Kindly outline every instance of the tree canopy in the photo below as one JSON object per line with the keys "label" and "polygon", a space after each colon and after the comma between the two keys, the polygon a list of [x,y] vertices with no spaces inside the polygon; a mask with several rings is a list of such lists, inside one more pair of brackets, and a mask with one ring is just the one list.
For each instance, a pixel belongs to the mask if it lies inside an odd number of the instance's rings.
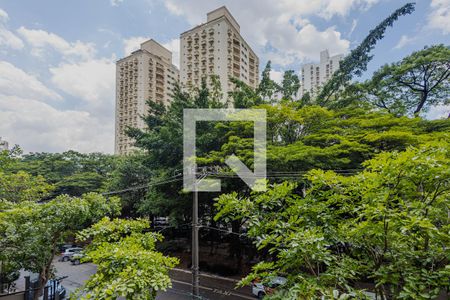
{"label": "tree canopy", "polygon": [[399,62],[381,67],[372,78],[365,83],[365,88],[370,102],[378,107],[399,115],[410,113],[416,115],[432,106],[449,104],[450,99],[448,96],[450,92],[450,50],[447,46],[441,45],[435,45],[413,53],[403,59]]}
{"label": "tree canopy", "polygon": [[307,176],[309,187],[304,194],[295,181],[274,184],[266,193],[252,193],[249,197],[236,192],[221,195],[216,204],[219,210],[216,219],[245,220],[248,235],[252,238],[259,249],[266,249],[272,254],[273,260],[264,261],[254,266],[254,271],[241,282],[245,284],[256,278],[269,278],[276,275],[288,276],[288,282],[270,299],[317,299],[323,296],[342,299],[357,295],[357,299],[364,299],[363,287],[357,287],[356,282],[370,283],[369,287],[387,299],[434,299],[445,289],[449,289],[450,262],[448,245],[450,241],[448,211],[450,198],[449,143],[431,143],[418,148],[410,147],[404,152],[383,152],[364,163],[365,170],[352,176],[338,174],[332,171],[314,170],[309,172]]}
{"label": "tree canopy", "polygon": [[59,244],[63,243],[68,235],[87,226],[92,222],[96,222],[106,215],[117,215],[120,210],[120,200],[115,197],[109,198],[93,193],[89,193],[80,198],[73,198],[64,194],[42,204],[35,201],[23,201],[15,203],[4,200],[0,200],[0,259],[7,268],[11,271],[22,269],[39,274],[39,286],[43,287],[53,274],[52,261],[58,251]]}
{"label": "tree canopy", "polygon": [[165,256],[155,250],[155,243],[162,240],[162,234],[149,232],[150,225],[148,221],[143,219],[132,220],[103,218],[101,221],[78,233],[77,239],[83,242],[87,241],[91,242],[85,251],[85,260],[91,261],[97,265],[97,272],[91,276],[84,286],[73,295],[72,299],[117,299],[121,297],[128,299],[155,299],[158,291],[166,289],[172,285],[168,274],[169,270],[178,264],[178,259]]}

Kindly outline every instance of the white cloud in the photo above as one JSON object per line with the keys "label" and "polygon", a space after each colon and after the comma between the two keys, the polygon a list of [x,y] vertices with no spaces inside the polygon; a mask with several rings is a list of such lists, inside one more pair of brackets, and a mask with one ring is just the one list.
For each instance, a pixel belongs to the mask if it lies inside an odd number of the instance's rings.
{"label": "white cloud", "polygon": [[[18,144],[23,147],[25,151],[43,151],[58,152],[72,149],[84,152],[102,151],[111,153],[113,149],[114,133],[114,118],[112,113],[108,116],[99,115],[94,108],[88,105],[84,109],[76,110],[58,110],[45,101],[49,99],[62,99],[60,95],[46,86],[35,77],[29,74],[7,62],[0,62],[0,134],[12,144]],[[94,80],[95,75],[85,74],[81,77],[88,77],[87,81]],[[112,111],[114,106],[111,100],[108,104]],[[95,72],[91,69],[86,72]],[[92,99],[96,98],[91,94]]]}
{"label": "white cloud", "polygon": [[140,44],[150,39],[149,37],[135,36],[137,37],[131,37],[124,40],[123,39],[124,51],[124,55],[126,56],[131,54],[132,52],[137,50],[140,49]]}
{"label": "white cloud", "polygon": [[336,16],[347,16],[351,10],[364,10],[380,0],[344,0],[340,1],[324,0],[311,1],[307,0],[281,0],[277,1],[263,0],[233,1],[206,0],[193,2],[189,2],[181,0],[168,0],[164,2],[166,7],[171,14],[184,16],[191,25],[196,25],[205,21],[206,13],[225,4],[241,25],[241,33],[255,50],[260,54],[262,61],[272,59],[274,63],[284,66],[296,61],[317,60],[320,51],[327,48],[333,53],[342,53],[348,51],[350,43],[333,26],[321,31],[307,20],[309,16],[319,16],[326,19]]}
{"label": "white cloud", "polygon": [[93,58],[96,52],[94,43],[84,43],[78,40],[74,42],[69,42],[57,35],[53,33],[38,29],[28,29],[22,26],[17,31],[32,47],[31,53],[36,56],[42,57],[48,48],[52,49],[61,54],[67,60],[79,59],[86,60]]}
{"label": "white cloud", "polygon": [[[115,58],[95,58],[95,44],[78,41],[70,42],[51,32],[20,27],[17,31],[30,46],[32,55],[43,56],[49,51],[54,51],[61,55],[62,60],[58,66],[49,69],[51,76],[50,81],[59,93],[48,87],[36,77],[24,71],[5,61],[0,61],[0,134],[13,144],[19,144],[27,151],[43,151],[58,152],[72,149],[84,152],[99,151],[113,153],[114,140]],[[11,32],[6,30],[4,24],[8,19],[7,13],[0,9],[0,46],[5,45],[19,49],[24,46],[22,40],[18,38]],[[62,95],[71,95],[65,101],[75,97],[78,101],[71,104],[73,108],[69,109],[62,109],[52,106],[48,100],[63,100]]]}
{"label": "white cloud", "polygon": [[281,84],[283,77],[284,72],[280,71],[272,70],[270,72],[270,78],[274,81],[279,84]]}
{"label": "white cloud", "polygon": [[271,45],[271,50],[265,52],[262,56],[266,59],[270,59],[275,64],[282,66],[286,66],[295,62],[295,61],[318,60],[320,51],[328,48],[331,54],[344,53],[348,51],[350,44],[348,40],[342,38],[340,32],[336,31],[334,27],[330,27],[323,31],[319,31],[313,24],[307,24],[298,31],[292,27],[287,27],[278,31],[274,29],[270,33],[266,43]]}
{"label": "white cloud", "polygon": [[113,61],[109,59],[96,59],[77,63],[63,63],[56,67],[50,68],[50,73],[52,74],[51,81],[54,85],[66,93],[78,98],[83,101],[93,104],[106,103],[112,105],[114,99],[115,85],[115,65]]}
{"label": "white cloud", "polygon": [[0,47],[3,46],[17,50],[21,50],[24,46],[23,41],[12,32],[11,31],[7,29],[6,25],[7,21],[8,23],[9,17],[5,10],[0,9]]}
{"label": "white cloud", "polygon": [[110,4],[113,6],[117,6],[124,1],[122,0],[110,0]]}
{"label": "white cloud", "polygon": [[0,8],[0,22],[7,22],[9,20],[9,16],[8,16],[7,12]]}
{"label": "white cloud", "polygon": [[170,51],[172,52],[172,63],[179,68],[180,58],[180,42],[179,38],[175,38],[177,39],[173,39],[166,43],[162,44],[162,45]]}
{"label": "white cloud", "polygon": [[430,5],[431,11],[428,17],[428,26],[433,29],[441,30],[445,34],[450,34],[450,0],[432,0]]}
{"label": "white cloud", "polygon": [[411,38],[406,35],[402,35],[400,39],[394,48],[395,49],[400,49],[411,43],[415,40],[415,38]]}
{"label": "white cloud", "polygon": [[16,96],[25,98],[30,97],[44,101],[49,100],[60,100],[62,99],[60,95],[54,91],[48,88],[34,76],[27,73],[8,62],[4,61],[0,61],[0,93],[4,96]]}
{"label": "white cloud", "polygon": [[27,152],[31,151],[34,152],[44,151],[53,152],[60,152],[71,149],[83,152],[92,152],[97,151],[113,153],[114,128],[111,123],[104,123],[99,121],[89,113],[85,111],[78,111],[70,110],[60,111],[47,104],[31,98],[23,98],[15,96],[5,96],[0,94],[0,133],[12,144],[18,144]]}
{"label": "white cloud", "polygon": [[430,107],[430,108],[426,114],[426,118],[429,119],[437,119],[448,118],[450,115],[450,105],[436,105],[438,106],[434,106]]}

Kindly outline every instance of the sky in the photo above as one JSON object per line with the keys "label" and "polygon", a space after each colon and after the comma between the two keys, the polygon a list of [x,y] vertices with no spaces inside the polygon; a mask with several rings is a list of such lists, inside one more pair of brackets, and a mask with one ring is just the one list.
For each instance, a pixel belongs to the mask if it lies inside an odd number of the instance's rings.
{"label": "sky", "polygon": [[[82,152],[114,152],[115,62],[137,48],[146,39],[153,38],[172,51],[175,65],[179,63],[179,34],[206,20],[206,13],[225,4],[240,24],[241,34],[259,56],[262,69],[268,60],[272,61],[272,78],[279,81],[284,71],[291,69],[298,72],[302,63],[318,61],[320,50],[328,49],[331,55],[350,52],[381,20],[408,1],[392,0],[150,0],[0,0],[0,136],[12,145],[19,144],[25,152],[62,152],[70,149]],[[428,45],[444,43],[450,45],[450,0],[417,0],[416,10],[412,15],[401,17],[376,46],[368,70],[361,79],[370,78],[371,74],[383,64],[397,61],[407,55]],[[428,112],[428,118],[438,118],[448,115],[450,107],[437,107]]]}

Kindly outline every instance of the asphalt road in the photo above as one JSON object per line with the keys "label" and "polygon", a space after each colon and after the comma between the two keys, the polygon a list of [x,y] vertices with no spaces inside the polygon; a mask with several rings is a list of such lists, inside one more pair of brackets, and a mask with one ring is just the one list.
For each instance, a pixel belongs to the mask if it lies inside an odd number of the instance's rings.
{"label": "asphalt road", "polygon": [[[200,278],[200,298],[197,300],[229,300],[233,299],[240,300],[253,300],[256,299],[252,296],[250,287],[235,289],[236,280],[206,274],[202,274]],[[88,263],[77,265],[73,265],[69,262],[63,262],[55,261],[54,265],[57,271],[57,276],[69,276],[61,282],[65,287],[68,294],[83,285],[84,281],[88,279],[88,277],[96,272],[96,266],[92,264]],[[183,300],[192,299],[191,275],[189,271],[177,269],[170,272],[170,276],[172,280],[172,288],[167,291],[158,293],[157,300]]]}

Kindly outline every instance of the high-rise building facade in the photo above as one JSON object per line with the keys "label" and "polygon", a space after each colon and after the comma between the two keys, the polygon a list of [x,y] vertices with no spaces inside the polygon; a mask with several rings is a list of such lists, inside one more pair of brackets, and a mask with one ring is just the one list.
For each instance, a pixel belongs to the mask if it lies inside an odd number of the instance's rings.
{"label": "high-rise building facade", "polygon": [[7,141],[1,139],[1,136],[0,139],[0,151],[9,150],[9,145]]}
{"label": "high-rise building facade", "polygon": [[229,78],[234,77],[244,82],[255,89],[259,82],[259,59],[248,44],[240,34],[240,26],[225,6],[223,6],[207,14],[207,22],[196,27],[181,34],[180,39],[180,81],[183,86],[187,88],[199,87],[203,77],[209,84],[211,75],[217,75],[220,80],[221,84],[224,102],[227,98],[228,92],[232,90],[233,86]]}
{"label": "high-rise building facade", "polygon": [[343,54],[335,55],[330,58],[328,50],[325,50],[320,52],[320,61],[318,64],[310,63],[303,65],[301,71],[301,77],[300,98],[308,92],[312,97],[316,96],[319,89],[329,80],[330,80],[333,74],[339,67],[339,62],[343,59],[344,55]]}
{"label": "high-rise building facade", "polygon": [[179,79],[179,71],[172,63],[172,53],[154,40],[150,40],[141,44],[141,48],[130,55],[117,61],[116,66],[116,105],[115,128],[115,154],[129,154],[133,149],[133,140],[126,135],[125,131],[127,127],[141,128],[142,130],[146,126],[141,117],[147,113],[147,107],[146,103],[148,100],[163,103],[166,105],[170,102],[171,91],[174,85]]}

